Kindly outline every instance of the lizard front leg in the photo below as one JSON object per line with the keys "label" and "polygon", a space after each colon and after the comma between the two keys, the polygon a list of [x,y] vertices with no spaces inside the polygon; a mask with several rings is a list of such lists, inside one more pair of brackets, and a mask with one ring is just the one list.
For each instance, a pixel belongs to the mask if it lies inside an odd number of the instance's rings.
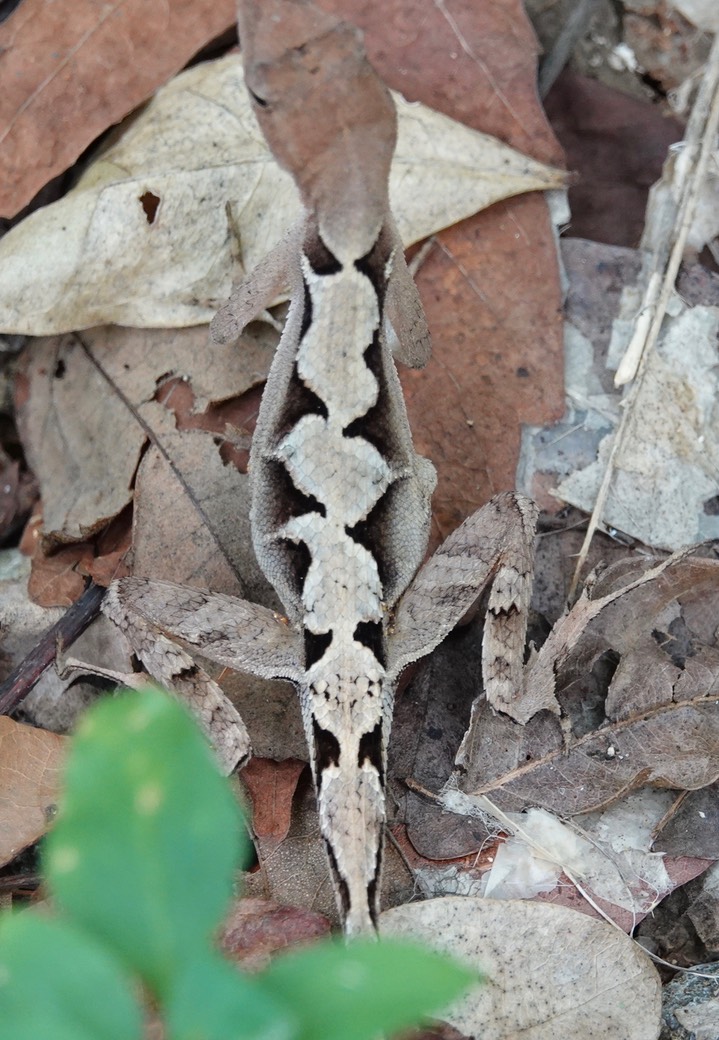
{"label": "lizard front leg", "polygon": [[137,656],[152,677],[183,700],[195,715],[213,747],[222,768],[227,774],[246,763],[250,755],[250,739],[241,716],[219,687],[183,647],[188,646],[205,657],[235,670],[270,678],[299,679],[299,640],[284,620],[266,608],[221,594],[214,594],[164,581],[151,581],[141,578],[125,578],[111,584],[101,609],[125,634]]}
{"label": "lizard front leg", "polygon": [[489,589],[483,641],[482,665],[485,693],[491,706],[522,722],[527,721],[522,704],[524,688],[524,653],[528,613],[533,579],[534,539],[538,509],[532,501],[517,493],[499,494],[464,522],[420,569],[397,606],[388,639],[388,676],[394,682],[406,666],[431,652],[449,633],[472,607],[485,590]]}

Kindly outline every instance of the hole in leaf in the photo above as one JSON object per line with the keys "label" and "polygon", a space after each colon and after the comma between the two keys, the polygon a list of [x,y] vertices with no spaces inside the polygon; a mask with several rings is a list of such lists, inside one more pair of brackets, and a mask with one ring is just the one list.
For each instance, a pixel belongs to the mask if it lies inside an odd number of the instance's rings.
{"label": "hole in leaf", "polygon": [[150,191],[146,191],[138,198],[141,204],[147,220],[148,224],[153,225],[161,199],[156,195]]}

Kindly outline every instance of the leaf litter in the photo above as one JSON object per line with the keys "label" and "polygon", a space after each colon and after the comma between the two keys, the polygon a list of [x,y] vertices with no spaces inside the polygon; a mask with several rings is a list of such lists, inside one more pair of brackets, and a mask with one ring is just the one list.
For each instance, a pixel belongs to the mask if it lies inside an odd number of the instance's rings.
{"label": "leaf litter", "polygon": [[[545,797],[549,807],[566,817],[573,811],[586,814],[593,802],[600,807],[616,799],[617,793],[649,779],[661,785],[669,785],[653,818],[662,824],[658,835],[669,833],[672,822],[695,794],[710,798],[703,804],[713,812],[711,777],[716,766],[716,741],[710,739],[713,725],[711,697],[716,675],[716,650],[713,632],[706,620],[716,610],[702,613],[700,592],[711,598],[716,593],[713,560],[684,560],[630,592],[622,593],[620,587],[632,581],[632,574],[626,571],[615,577],[617,582],[612,592],[605,575],[599,578],[589,600],[580,600],[570,621],[563,624],[564,641],[555,637],[556,647],[545,652],[547,678],[553,678],[555,685],[545,691],[545,709],[556,692],[569,720],[571,732],[563,731],[554,716],[545,710],[523,725],[491,715],[477,702],[470,725],[471,739],[464,743],[462,766],[470,762],[472,768],[462,780],[461,793],[468,798],[482,797],[489,784],[493,800],[499,791],[498,803],[516,810],[526,804],[535,806]],[[161,364],[146,372],[146,360],[157,343],[165,342],[161,332],[146,336],[138,330],[100,329],[85,333],[95,350],[94,335],[113,337],[117,358],[123,358],[122,350],[131,350],[134,335],[142,344],[135,369],[143,378],[143,388],[127,394],[133,409],[145,419],[148,429],[143,428],[139,447],[132,442],[121,481],[125,481],[125,495],[135,498],[134,553],[141,569],[151,572],[161,556],[163,546],[174,543],[174,532],[163,533],[161,522],[183,497],[188,500],[190,513],[207,508],[217,497],[218,485],[205,481],[205,488],[189,489],[188,473],[199,460],[203,470],[216,463],[218,479],[233,470],[227,489],[227,500],[237,502],[242,493],[236,479],[243,473],[224,464],[217,440],[241,452],[251,429],[251,420],[240,430],[229,428],[187,429],[188,416],[210,412],[220,399],[210,393],[203,397],[201,363],[188,375],[174,356],[164,368]],[[202,521],[189,528],[182,552],[168,562],[177,569],[171,573],[175,580],[206,582],[207,564],[220,556],[224,561],[212,580],[228,591],[240,588],[239,580],[248,581],[238,558],[240,537],[232,544],[233,534],[228,528],[229,504],[218,511],[218,529],[231,540],[218,548],[217,533],[211,533],[205,547],[193,555],[190,550],[207,525]],[[300,887],[292,893],[292,855],[307,848],[307,877],[318,877],[324,874],[323,855],[317,836],[309,846],[308,823],[312,815],[311,798],[307,795],[303,818],[297,821],[295,832],[288,831],[276,847],[277,854],[266,856],[261,872],[265,887],[269,884],[268,863],[275,871],[272,892],[283,901],[316,902],[319,896]],[[439,354],[447,334],[447,299],[453,299],[452,312],[460,312],[462,305],[461,297],[452,293],[462,282],[474,291],[477,285],[469,266],[469,254],[464,255],[465,244],[460,239],[458,244],[440,246],[420,272],[420,281],[437,261],[446,265],[446,273],[432,282],[443,299],[444,314],[439,319]],[[529,198],[512,203],[513,210],[497,208],[475,219],[485,241],[492,241],[491,221],[501,235],[493,247],[495,252],[503,253],[502,236],[508,229],[528,233],[530,217],[529,211],[536,201]],[[431,790],[438,791],[449,775],[453,758],[469,720],[466,716],[476,690],[477,674],[476,669],[464,679],[470,695],[460,710],[455,704],[452,738],[430,736],[429,741],[445,743],[444,754],[446,769],[442,776],[442,765],[435,764],[433,777],[424,781]],[[648,864],[658,869],[653,875],[638,869],[635,855],[631,864],[641,884],[653,887],[656,896],[666,885],[656,853],[649,850],[649,841],[646,848],[640,850],[631,844],[627,849],[645,856],[644,868]],[[174,378],[186,379],[191,395],[191,404],[173,411],[163,402],[159,387]],[[441,506],[436,518],[440,528],[451,522],[452,509],[462,513],[469,511],[467,488],[459,488],[459,470],[452,475],[453,493],[446,501],[452,503],[451,509]],[[74,503],[63,499],[59,488],[56,500],[59,522],[52,530],[57,538],[68,516],[75,525],[72,538],[80,535],[82,526],[73,514]],[[541,778],[543,768],[548,778],[544,786],[538,786],[542,796],[527,800],[522,781],[531,774]],[[278,740],[268,730],[264,739],[271,757],[283,758],[288,754],[281,735]],[[598,807],[593,827],[606,830],[609,844],[616,845],[616,828]],[[465,410],[466,397],[460,397],[452,408],[452,415],[460,417],[465,429],[471,431],[472,415]],[[500,768],[495,776],[488,776],[482,762],[483,749],[491,749]],[[287,790],[278,797],[276,812],[287,819],[287,805],[295,802],[298,795]],[[107,515],[122,513],[121,495],[114,499],[117,489],[108,483],[105,502],[113,504]],[[224,399],[241,398],[262,380],[263,374],[258,365],[255,381],[243,390],[232,388]],[[549,790],[560,772],[570,808]],[[448,431],[444,428],[440,448],[425,449],[442,465]],[[476,820],[468,819],[469,829],[476,847],[483,840]],[[421,391],[414,389],[410,378],[408,388],[412,408],[423,400]],[[616,595],[615,599],[591,617],[601,595]],[[630,893],[633,914],[641,913],[644,905],[635,893]],[[459,36],[472,51],[471,34],[464,24]],[[644,690],[646,703],[636,705],[631,702],[637,689]],[[695,846],[707,852],[706,839],[700,827]],[[676,792],[691,784],[696,786],[682,801]],[[424,728],[434,732],[441,727],[442,719],[438,717]],[[197,339],[194,354],[204,358],[205,345]],[[595,693],[590,705],[578,703],[585,692]],[[616,891],[611,891],[607,901],[621,908]],[[172,353],[170,339],[177,340],[176,334],[167,332],[168,359]],[[705,750],[704,761],[697,762],[696,743]],[[627,867],[625,860],[618,866],[625,886]],[[603,686],[596,678],[603,667],[608,677]],[[666,872],[672,885],[672,860],[666,860]],[[219,371],[219,367],[204,363],[204,372]],[[438,5],[440,21],[453,26],[442,14],[443,5]],[[586,833],[590,821],[584,814],[580,822]],[[574,778],[574,785],[564,779],[565,767]],[[647,749],[639,746],[648,734],[652,738]],[[191,447],[193,440],[204,445],[200,453]],[[49,471],[42,488],[52,485],[52,475]],[[595,831],[589,843],[595,848],[599,841]],[[43,415],[39,397],[36,406],[38,419]],[[457,641],[470,638],[467,632],[457,634]],[[145,452],[143,445],[150,434],[151,447]],[[112,374],[117,386],[124,386],[121,378]],[[227,263],[227,272],[236,256],[233,252]],[[187,567],[176,558],[188,556]],[[588,674],[593,677],[593,690],[586,680]],[[552,289],[549,285],[546,300],[552,300]],[[172,481],[179,484],[173,498]],[[540,827],[538,840],[547,838]],[[542,256],[543,242],[534,257]],[[76,438],[78,458],[81,436]],[[627,797],[640,797],[646,792],[642,791]],[[462,345],[463,336],[458,335],[457,346]],[[282,708],[278,708],[277,720],[282,718]],[[143,218],[147,225],[148,215],[143,208]],[[194,330],[187,329],[188,343]],[[661,822],[655,819],[662,807]],[[80,394],[83,406],[88,398]],[[108,435],[108,445],[116,440]],[[294,737],[288,737],[287,745],[291,745]],[[81,514],[88,518],[92,509]],[[183,457],[182,440],[187,448]],[[472,455],[477,451],[473,442]]]}
{"label": "leaf litter", "polygon": [[[0,329],[34,335],[61,333],[109,323],[147,327],[186,326],[209,322],[230,291],[234,257],[241,255],[241,274],[253,269],[301,215],[299,201],[289,175],[277,167],[255,122],[237,54],[184,71],[159,92],[119,141],[93,162],[67,196],[27,217],[0,241],[0,261],[5,271],[0,296]],[[408,246],[502,199],[522,192],[563,186],[566,174],[526,157],[485,134],[480,134],[417,103],[410,105],[397,97],[399,132],[391,180],[391,195],[401,237]]]}

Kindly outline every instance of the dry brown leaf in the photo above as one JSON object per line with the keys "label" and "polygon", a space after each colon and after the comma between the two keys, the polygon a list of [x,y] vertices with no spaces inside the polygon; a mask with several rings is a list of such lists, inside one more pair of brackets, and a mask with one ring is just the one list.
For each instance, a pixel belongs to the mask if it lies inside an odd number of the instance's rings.
{"label": "dry brown leaf", "polygon": [[224,953],[240,964],[245,971],[258,971],[266,968],[274,954],[280,951],[328,937],[330,933],[330,924],[326,917],[316,912],[283,905],[269,900],[244,897],[235,901],[225,919],[219,935],[219,944]]}
{"label": "dry brown leaf", "polygon": [[50,5],[41,0],[24,0],[0,26],[0,52],[3,56],[3,89],[0,95],[0,214],[13,217],[48,181],[70,166],[95,138],[147,99],[162,82],[181,69],[199,49],[234,23],[235,7],[231,0],[173,0],[153,8],[138,0],[100,4],[93,0],[59,0]]}
{"label": "dry brown leaf", "polygon": [[142,416],[143,405],[149,407],[148,419],[159,406],[151,402],[170,375],[189,381],[197,413],[245,392],[264,378],[274,350],[274,333],[259,326],[256,335],[246,335],[232,348],[208,346],[206,328],[171,331],[98,328],[80,334],[35,341],[26,354],[25,384],[22,389],[18,413],[24,447],[42,487],[46,537],[61,542],[80,540],[102,527],[132,500],[132,484],[141,449],[149,433],[132,410]]}
{"label": "dry brown leaf", "polygon": [[267,842],[274,840],[279,843],[286,837],[290,827],[293,796],[301,774],[306,767],[306,763],[295,759],[290,759],[280,762],[253,757],[242,772],[242,780],[247,790],[252,808],[251,820],[254,834]]}
{"label": "dry brown leaf", "polygon": [[53,818],[59,793],[61,772],[65,753],[66,737],[17,723],[6,716],[0,716],[0,865],[9,862],[24,848],[42,837]]}
{"label": "dry brown leaf", "polygon": [[[439,790],[450,773],[458,748],[469,722],[470,707],[476,693],[481,664],[481,634],[476,623],[450,635],[422,665],[418,673],[405,690],[398,694],[389,749],[389,777],[401,780],[410,776],[431,791]],[[481,819],[454,816],[406,789],[403,783],[393,784],[394,797],[404,805],[404,817],[411,843],[418,853],[430,859],[452,859],[477,851],[487,840],[487,830]]]}
{"label": "dry brown leaf", "polygon": [[249,732],[254,756],[281,761],[292,758],[303,759],[307,756],[307,744],[297,695],[293,684],[280,680],[272,681],[225,671],[217,675],[208,663],[207,668],[211,672],[240,712]]}
{"label": "dry brown leaf", "polygon": [[572,236],[636,249],[643,230],[648,189],[661,173],[661,167],[670,145],[682,138],[682,125],[650,101],[640,101],[567,67],[559,77],[546,99],[547,113],[566,153],[568,168],[577,171],[579,175],[569,189],[569,200],[572,213]]}
{"label": "dry brown leaf", "polygon": [[677,800],[675,809],[662,824],[654,844],[655,849],[668,855],[702,857],[712,860],[719,860],[719,782],[705,788],[688,793]]}
{"label": "dry brown leaf", "polygon": [[120,397],[110,392],[106,382],[76,336],[66,336],[37,342],[26,355],[27,367],[24,374],[28,385],[23,391],[17,418],[28,460],[40,483],[43,496],[45,535],[56,542],[82,541],[95,533],[130,502],[132,480],[145,433],[135,421]]}
{"label": "dry brown leaf", "polygon": [[86,587],[88,577],[106,587],[112,580],[129,574],[125,559],[130,546],[131,518],[129,509],[123,510],[94,541],[81,541],[65,546],[54,544],[43,536],[43,517],[39,507],[26,526],[21,543],[21,550],[31,558],[31,571],[28,583],[28,591],[32,601],[44,607],[68,606],[77,600]]}
{"label": "dry brown leaf", "polygon": [[447,897],[395,908],[380,915],[381,934],[421,940],[436,949],[461,959],[487,976],[487,982],[476,987],[441,1016],[462,1032],[486,1040],[556,1040],[557,1036],[585,1040],[657,1040],[661,1005],[661,985],[656,971],[639,946],[608,925],[562,907],[519,901],[484,900],[470,897]]}

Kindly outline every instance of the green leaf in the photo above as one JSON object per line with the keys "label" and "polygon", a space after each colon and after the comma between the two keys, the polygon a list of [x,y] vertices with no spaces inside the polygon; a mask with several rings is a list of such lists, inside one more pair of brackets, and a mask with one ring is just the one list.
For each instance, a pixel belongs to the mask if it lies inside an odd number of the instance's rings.
{"label": "green leaf", "polygon": [[300,1018],[301,1026],[297,1040],[373,1040],[382,1032],[390,1033],[417,1023],[428,1014],[438,1012],[471,983],[479,981],[476,974],[444,957],[410,944],[390,941],[367,941],[353,941],[347,946],[329,944],[279,959],[260,977],[271,993],[284,999]]}
{"label": "green leaf", "polygon": [[220,776],[208,748],[194,722],[176,702],[155,689],[102,702],[88,713],[75,736],[66,772],[66,788],[60,816],[46,843],[45,867],[58,904],[87,931],[105,943],[160,995],[166,992],[174,973],[207,942],[230,896],[233,870],[238,861],[242,831],[240,811],[226,781]]}
{"label": "green leaf", "polygon": [[164,1011],[169,1040],[293,1040],[297,1035],[297,1020],[281,1002],[275,999],[254,979],[243,974],[216,953],[208,952],[197,961],[187,965],[185,970],[176,980],[172,992],[165,1003]]}
{"label": "green leaf", "polygon": [[141,1013],[129,982],[119,965],[90,938],[63,922],[25,912],[15,915],[5,914],[0,924],[0,1040],[140,1040],[143,1035]]}

